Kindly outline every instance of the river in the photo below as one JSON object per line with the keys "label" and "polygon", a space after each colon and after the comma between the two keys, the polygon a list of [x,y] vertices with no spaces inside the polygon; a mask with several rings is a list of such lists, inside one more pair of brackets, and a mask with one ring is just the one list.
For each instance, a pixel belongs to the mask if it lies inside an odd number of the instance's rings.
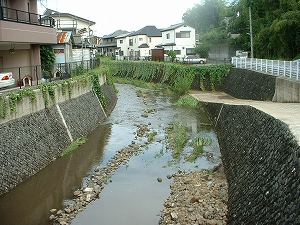
{"label": "river", "polygon": [[[126,165],[121,165],[111,178],[100,194],[100,198],[92,202],[72,220],[72,225],[113,225],[117,224],[128,225],[140,224],[147,225],[158,224],[164,201],[170,194],[169,184],[173,181],[165,176],[175,173],[179,170],[190,171],[211,168],[220,160],[220,153],[216,135],[202,108],[196,108],[174,105],[178,98],[177,96],[164,93],[164,90],[149,90],[123,84],[116,84],[118,91],[118,101],[116,107],[107,120],[88,135],[88,142],[79,148],[70,155],[56,159],[53,163],[28,180],[0,198],[0,225],[48,225],[52,223],[48,220],[51,208],[61,209],[73,199],[73,192],[79,188],[87,185],[90,174],[98,167],[102,168],[115,154],[119,150],[134,142],[143,145],[142,150],[139,154],[132,156]],[[212,153],[213,157],[200,157],[194,162],[185,162],[184,157],[174,160],[165,140],[166,136],[165,130],[169,123],[176,121],[187,126],[187,137],[190,139],[196,136],[200,136],[211,140],[211,145],[205,146],[204,151]],[[149,129],[157,133],[153,142],[144,145],[145,139],[136,135],[137,127],[141,124],[148,124]],[[143,90],[146,96],[142,97],[137,96],[137,90]],[[154,111],[146,116],[144,112],[150,110]],[[162,182],[157,181],[158,177],[162,178]],[[186,147],[184,151],[188,152],[190,148]]]}

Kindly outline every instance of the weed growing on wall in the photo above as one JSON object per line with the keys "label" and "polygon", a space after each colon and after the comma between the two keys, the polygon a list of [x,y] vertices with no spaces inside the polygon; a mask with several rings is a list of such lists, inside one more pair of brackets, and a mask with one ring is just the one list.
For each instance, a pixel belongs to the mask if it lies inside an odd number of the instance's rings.
{"label": "weed growing on wall", "polygon": [[35,94],[31,88],[27,88],[29,89],[22,89],[17,92],[12,92],[8,93],[8,98],[10,109],[11,112],[15,112],[17,108],[16,109],[17,102],[19,102],[23,101],[23,97],[26,96],[27,96],[31,99],[29,100],[32,101],[36,99],[36,98]]}
{"label": "weed growing on wall", "polygon": [[0,116],[1,118],[5,118],[7,114],[7,107],[8,105],[6,100],[6,96],[5,96],[1,94],[0,95]]}

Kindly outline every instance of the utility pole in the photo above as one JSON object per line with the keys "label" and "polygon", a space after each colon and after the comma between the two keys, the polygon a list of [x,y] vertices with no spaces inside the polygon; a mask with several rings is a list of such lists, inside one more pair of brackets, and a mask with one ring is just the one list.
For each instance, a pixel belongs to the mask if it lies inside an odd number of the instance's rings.
{"label": "utility pole", "polygon": [[253,45],[253,38],[252,23],[252,19],[251,6],[249,6],[249,15],[250,29],[250,37],[251,51],[251,58],[254,58],[254,54],[253,50],[254,52]]}

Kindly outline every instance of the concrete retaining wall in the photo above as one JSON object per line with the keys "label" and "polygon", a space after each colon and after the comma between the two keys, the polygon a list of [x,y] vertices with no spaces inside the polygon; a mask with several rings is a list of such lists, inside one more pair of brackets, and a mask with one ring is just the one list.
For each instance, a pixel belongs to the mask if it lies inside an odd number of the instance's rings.
{"label": "concrete retaining wall", "polygon": [[286,102],[300,102],[300,81],[280,76],[277,76],[256,71],[249,70],[238,68],[231,68],[230,72],[228,76],[222,79],[221,85],[216,85],[217,89],[226,92],[234,97],[242,99],[259,100],[267,101]]}
{"label": "concrete retaining wall", "polygon": [[218,104],[220,103],[205,103],[204,105],[212,121],[216,121],[216,130],[222,155],[222,159],[227,177],[229,186],[228,213],[228,224],[236,224],[240,225],[245,224],[300,224],[300,207],[299,203],[300,199],[300,147],[286,124],[261,111],[249,106]]}
{"label": "concrete retaining wall", "polygon": [[8,113],[7,118],[0,120],[0,131],[1,135],[0,140],[0,196],[7,192],[45,167],[58,157],[61,153],[71,142],[93,130],[97,125],[105,119],[115,106],[117,100],[117,96],[113,87],[105,83],[105,77],[101,77],[100,81],[102,90],[107,102],[107,110],[103,109],[98,99],[91,90],[91,83],[84,86],[73,82],[72,95],[70,99],[68,94],[63,95],[60,87],[55,87],[56,98],[56,102],[51,104],[49,108],[45,108],[44,100],[40,90],[36,90],[36,95],[37,99],[32,102],[28,98],[24,98],[23,102],[18,103],[16,113]]}

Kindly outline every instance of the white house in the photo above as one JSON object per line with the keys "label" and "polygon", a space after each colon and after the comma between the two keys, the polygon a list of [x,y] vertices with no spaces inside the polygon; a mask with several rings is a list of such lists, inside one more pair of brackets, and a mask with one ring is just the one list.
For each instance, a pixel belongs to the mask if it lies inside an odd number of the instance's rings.
{"label": "white house", "polygon": [[189,55],[193,55],[195,54],[196,38],[195,28],[190,26],[185,23],[181,23],[173,25],[167,28],[163,29],[162,30],[162,42],[159,44],[155,46],[158,47],[163,47],[165,51],[165,55],[166,53],[167,55],[169,50],[174,50],[176,53],[177,57],[183,57]]}
{"label": "white house", "polygon": [[156,45],[157,45],[162,42],[162,40],[161,31],[154,26],[150,25],[152,26],[146,26],[138,31],[120,35],[116,37],[118,50],[116,53],[116,58],[120,60],[127,59],[144,59],[151,55],[151,49],[154,49]]}

